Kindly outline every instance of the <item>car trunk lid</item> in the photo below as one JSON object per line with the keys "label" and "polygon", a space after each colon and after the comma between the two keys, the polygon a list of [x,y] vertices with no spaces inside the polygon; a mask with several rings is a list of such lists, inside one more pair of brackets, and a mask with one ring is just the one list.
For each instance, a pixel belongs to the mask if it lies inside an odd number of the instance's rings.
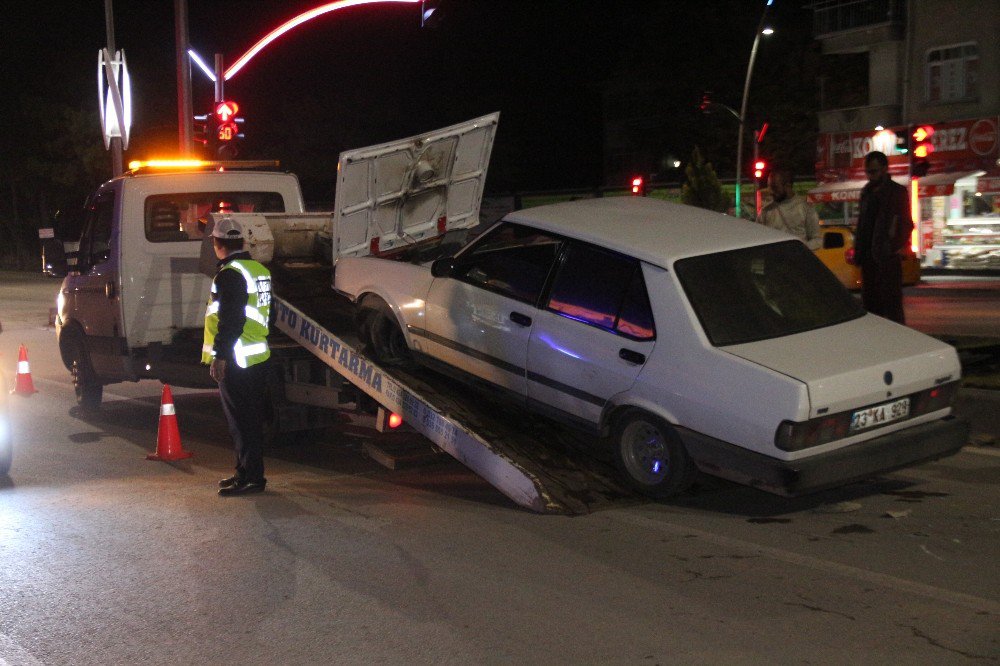
{"label": "car trunk lid", "polygon": [[435,238],[449,231],[474,227],[479,223],[478,215],[499,113],[494,113],[432,132],[366,148],[342,152],[338,166],[333,237],[333,261],[345,256],[360,256],[387,251]]}
{"label": "car trunk lid", "polygon": [[810,399],[809,419],[823,414],[840,412],[897,398],[960,377],[960,367],[955,348],[921,333],[870,314],[845,323],[774,339],[724,347],[724,351],[798,380],[807,385]]}

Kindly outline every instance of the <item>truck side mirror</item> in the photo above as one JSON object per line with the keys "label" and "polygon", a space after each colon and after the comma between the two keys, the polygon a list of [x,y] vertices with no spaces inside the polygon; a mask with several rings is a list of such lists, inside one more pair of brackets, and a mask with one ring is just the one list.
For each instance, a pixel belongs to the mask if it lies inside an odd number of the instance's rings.
{"label": "truck side mirror", "polygon": [[53,277],[61,278],[66,276],[69,271],[67,256],[63,243],[59,238],[50,237],[41,239],[42,259],[42,268],[43,272]]}
{"label": "truck side mirror", "polygon": [[444,257],[434,261],[431,266],[431,272],[434,277],[449,277],[455,272],[456,264],[454,257]]}

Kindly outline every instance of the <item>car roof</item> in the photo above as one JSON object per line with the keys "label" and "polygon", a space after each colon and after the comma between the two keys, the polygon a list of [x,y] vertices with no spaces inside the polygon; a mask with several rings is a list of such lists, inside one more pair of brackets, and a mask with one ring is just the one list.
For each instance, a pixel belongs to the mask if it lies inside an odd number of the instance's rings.
{"label": "car roof", "polygon": [[619,196],[580,200],[518,210],[504,217],[505,221],[528,225],[611,249],[656,265],[667,266],[679,258],[735,249],[790,239],[789,235],[755,223],[699,208],[645,197]]}

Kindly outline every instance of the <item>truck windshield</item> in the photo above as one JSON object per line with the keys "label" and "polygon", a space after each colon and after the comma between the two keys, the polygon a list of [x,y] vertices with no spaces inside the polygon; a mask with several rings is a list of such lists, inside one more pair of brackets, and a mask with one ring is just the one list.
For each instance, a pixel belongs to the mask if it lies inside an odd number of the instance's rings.
{"label": "truck windshield", "polygon": [[674,265],[686,294],[712,344],[722,346],[775,338],[833,325],[863,316],[865,311],[828,269],[800,241],[787,241],[683,259]]}
{"label": "truck windshield", "polygon": [[152,195],[146,199],[144,209],[144,223],[146,239],[152,242],[200,241],[203,237],[208,215],[212,213],[254,213],[285,212],[283,197],[276,192],[237,191],[233,192],[201,192]]}

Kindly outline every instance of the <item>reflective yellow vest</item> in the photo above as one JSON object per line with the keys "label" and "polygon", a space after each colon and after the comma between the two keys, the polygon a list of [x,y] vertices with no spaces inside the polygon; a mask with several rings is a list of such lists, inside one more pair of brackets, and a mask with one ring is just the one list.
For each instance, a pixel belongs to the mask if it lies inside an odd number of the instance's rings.
{"label": "reflective yellow vest", "polygon": [[[261,263],[252,260],[240,259],[228,262],[221,270],[237,270],[242,274],[247,286],[248,300],[245,310],[246,317],[242,333],[235,344],[233,357],[239,367],[246,368],[269,359],[270,351],[266,342],[271,299],[271,274]],[[203,346],[201,359],[203,364],[210,364],[215,356],[214,343],[219,321],[219,305],[215,280],[213,280],[210,297],[206,311]]]}

